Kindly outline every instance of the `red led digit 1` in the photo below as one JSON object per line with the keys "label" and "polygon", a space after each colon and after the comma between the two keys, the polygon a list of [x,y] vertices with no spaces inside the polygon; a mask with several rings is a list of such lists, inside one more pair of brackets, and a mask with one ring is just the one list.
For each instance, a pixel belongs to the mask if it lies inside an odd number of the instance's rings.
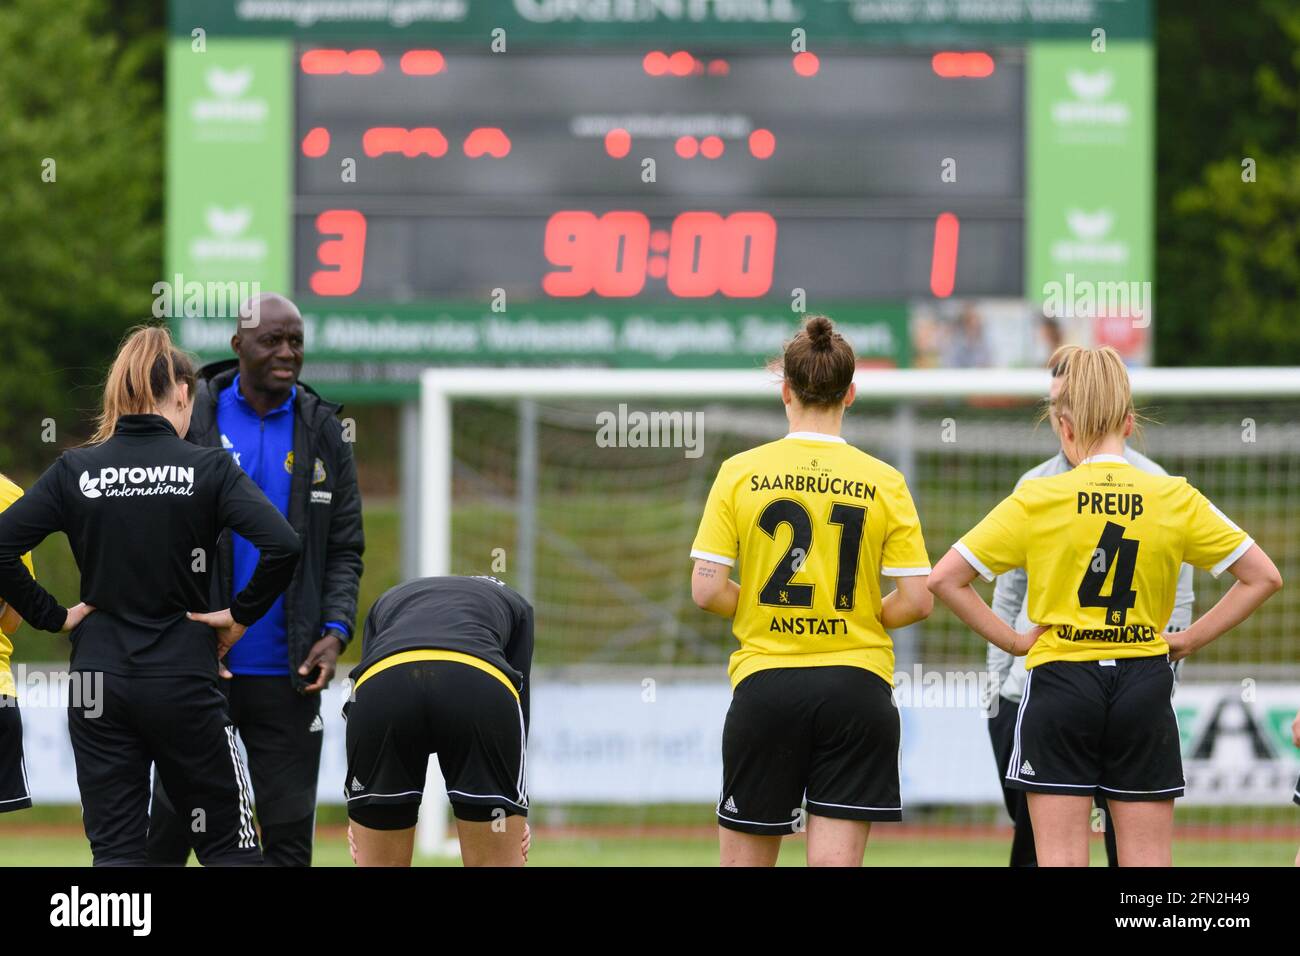
{"label": "red led digit 1", "polygon": [[960,228],[958,217],[952,213],[944,212],[938,216],[935,227],[930,284],[932,294],[937,297],[944,298],[951,296],[954,289],[957,264]]}
{"label": "red led digit 1", "polygon": [[320,264],[336,268],[313,272],[310,278],[310,287],[315,294],[322,296],[343,296],[352,294],[360,287],[364,272],[364,259],[367,223],[364,214],[355,210],[329,210],[318,214],[315,225],[320,236],[339,236],[322,242],[318,245],[317,257]]}
{"label": "red led digit 1", "polygon": [[567,267],[567,271],[548,272],[542,279],[543,290],[549,295],[559,297],[583,296],[592,292],[598,270],[600,234],[599,222],[594,214],[584,211],[561,211],[552,215],[548,221],[544,241],[544,256],[551,265]]}
{"label": "red led digit 1", "polygon": [[727,217],[724,224],[723,257],[720,273],[720,292],[729,297],[755,297],[765,295],[771,287],[776,243],[776,222],[770,214],[759,212],[736,212]]}
{"label": "red led digit 1", "polygon": [[667,277],[667,287],[677,297],[702,297],[714,295],[719,291],[724,224],[721,216],[711,212],[688,212],[680,214],[674,221],[671,232]]}
{"label": "red led digit 1", "polygon": [[650,228],[649,218],[642,213],[633,211],[613,211],[600,216],[598,245],[599,251],[593,291],[603,297],[629,297],[641,292],[645,284]]}

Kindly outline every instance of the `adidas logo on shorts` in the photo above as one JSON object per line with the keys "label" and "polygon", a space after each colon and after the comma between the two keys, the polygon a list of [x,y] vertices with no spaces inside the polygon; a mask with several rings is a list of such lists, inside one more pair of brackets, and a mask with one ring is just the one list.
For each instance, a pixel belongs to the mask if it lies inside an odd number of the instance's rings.
{"label": "adidas logo on shorts", "polygon": [[1020,769],[1019,774],[1027,776],[1035,776],[1036,774],[1028,760],[1025,760]]}
{"label": "adidas logo on shorts", "polygon": [[733,797],[729,796],[725,802],[723,808],[726,811],[730,813],[739,813],[738,808],[735,803]]}
{"label": "adidas logo on shorts", "polygon": [[354,776],[351,785],[351,790],[354,792],[363,790],[364,788],[357,777]]}
{"label": "adidas logo on shorts", "polygon": [[309,732],[319,732],[323,731],[323,722],[319,714],[314,716],[314,717],[308,729]]}

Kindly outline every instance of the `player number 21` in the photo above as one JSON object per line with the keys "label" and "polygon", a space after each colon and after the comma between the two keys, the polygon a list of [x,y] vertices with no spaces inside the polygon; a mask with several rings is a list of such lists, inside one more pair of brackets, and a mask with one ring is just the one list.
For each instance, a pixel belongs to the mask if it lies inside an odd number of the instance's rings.
{"label": "player number 21", "polygon": [[[806,508],[798,502],[790,499],[777,499],[766,506],[758,518],[757,526],[775,541],[780,527],[785,524],[792,530],[789,545],[759,592],[759,603],[784,607],[810,608],[813,602],[814,584],[792,583],[793,577],[805,564],[813,544],[813,521]],[[854,609],[858,566],[866,511],[864,507],[836,503],[832,506],[828,523],[840,526],[839,551],[835,587],[835,610],[845,611]]]}

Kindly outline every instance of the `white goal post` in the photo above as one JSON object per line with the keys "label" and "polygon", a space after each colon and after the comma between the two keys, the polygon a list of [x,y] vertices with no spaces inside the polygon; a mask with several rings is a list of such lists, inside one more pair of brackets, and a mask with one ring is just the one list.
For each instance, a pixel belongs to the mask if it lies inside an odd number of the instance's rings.
{"label": "white goal post", "polygon": [[[418,515],[404,518],[418,528],[418,571],[421,577],[452,574],[453,402],[464,399],[520,403],[520,423],[529,421],[523,407],[538,403],[608,399],[612,402],[668,399],[714,401],[763,399],[779,400],[779,376],[767,370],[702,370],[567,368],[424,368],[420,377]],[[860,369],[855,378],[859,399],[890,404],[900,412],[894,426],[905,431],[914,423],[906,413],[911,402],[971,398],[1037,399],[1047,396],[1050,374],[1044,369],[928,369],[906,370]],[[1136,399],[1171,399],[1187,401],[1300,398],[1300,367],[1244,367],[1240,368],[1142,368],[1129,372]],[[432,760],[419,832],[419,849],[425,854],[455,854],[457,842],[449,837],[447,803]],[[521,424],[520,446],[531,439],[535,459],[537,434],[534,426],[529,440]]]}
{"label": "white goal post", "polygon": [[[451,402],[458,398],[500,399],[679,398],[717,399],[776,395],[780,379],[767,370],[672,370],[559,368],[507,369],[430,367],[423,370],[420,379],[420,501],[419,567],[421,576],[449,575],[451,567]],[[985,396],[1036,398],[1046,396],[1050,377],[1045,369],[863,369],[854,379],[860,398],[873,397],[897,401]],[[1229,367],[1225,368],[1144,368],[1129,372],[1133,391],[1136,397],[1300,397],[1300,367]]]}

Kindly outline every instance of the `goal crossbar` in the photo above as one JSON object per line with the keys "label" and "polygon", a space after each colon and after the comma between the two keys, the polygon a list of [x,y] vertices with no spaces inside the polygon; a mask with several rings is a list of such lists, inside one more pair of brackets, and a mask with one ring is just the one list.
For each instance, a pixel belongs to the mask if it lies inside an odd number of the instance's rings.
{"label": "goal crossbar", "polygon": [[[729,397],[760,395],[779,386],[780,377],[764,369],[741,370],[561,368],[498,369],[430,367],[421,372],[421,396],[465,397],[574,398],[624,394],[632,396]],[[970,395],[1037,398],[1046,394],[1050,378],[1046,369],[860,369],[854,378],[859,397],[888,400],[958,398]],[[1197,398],[1300,395],[1300,367],[1209,367],[1205,368],[1143,368],[1129,371],[1133,392],[1140,396]]]}
{"label": "goal crossbar", "polygon": [[[779,387],[780,377],[765,369],[740,370],[563,368],[498,369],[429,367],[420,376],[420,499],[419,572],[423,577],[451,573],[451,525],[452,439],[451,402],[458,398],[570,399],[607,397],[704,399],[772,396]],[[913,401],[973,397],[1037,398],[1046,395],[1051,381],[1046,369],[860,369],[854,378],[859,400]],[[1209,367],[1205,368],[1144,368],[1129,371],[1135,396],[1199,399],[1300,396],[1300,367]]]}

